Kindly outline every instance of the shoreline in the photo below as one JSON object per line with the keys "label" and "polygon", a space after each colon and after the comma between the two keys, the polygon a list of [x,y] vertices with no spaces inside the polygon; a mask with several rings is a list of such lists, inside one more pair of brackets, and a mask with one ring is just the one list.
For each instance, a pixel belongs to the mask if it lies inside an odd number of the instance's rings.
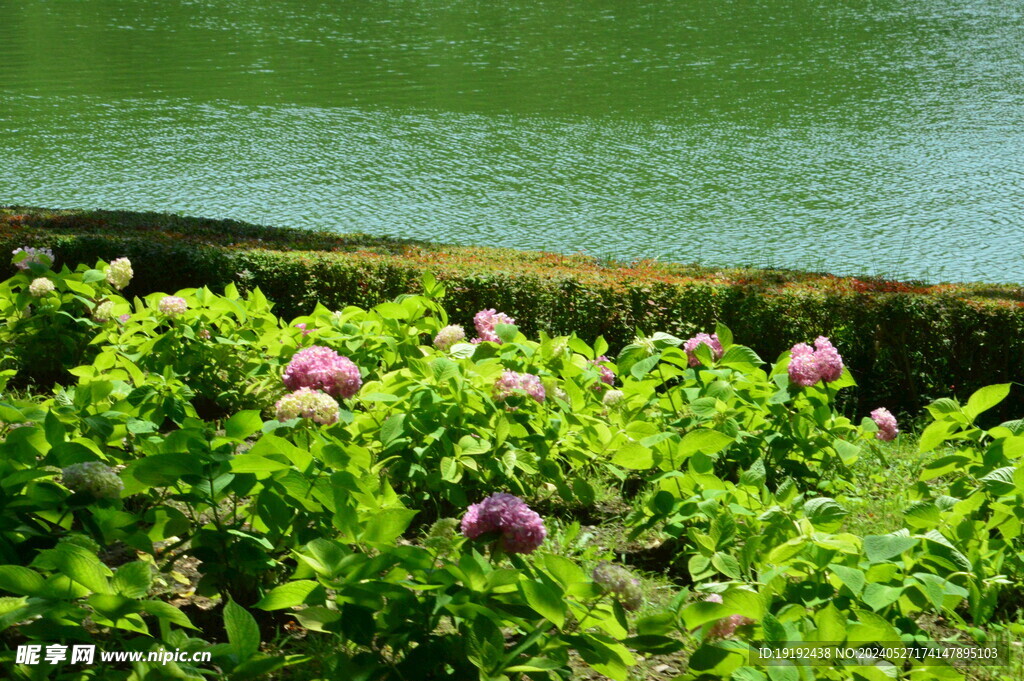
{"label": "shoreline", "polygon": [[993,300],[1024,301],[1024,283],[941,282],[935,283],[870,275],[838,275],[821,271],[755,266],[720,266],[666,262],[652,259],[627,262],[581,254],[567,254],[496,247],[456,245],[390,236],[377,236],[360,233],[342,233],[255,224],[236,220],[187,216],[171,213],[82,209],[50,209],[30,206],[0,205],[0,231],[11,237],[10,231],[27,228],[44,230],[48,234],[141,237],[162,241],[175,241],[229,250],[303,251],[313,253],[349,253],[371,258],[403,258],[422,267],[477,269],[512,274],[526,272],[560,278],[571,277],[585,284],[596,277],[606,284],[611,280],[648,281],[654,284],[682,285],[696,283],[766,289],[799,289],[853,293],[917,293]]}

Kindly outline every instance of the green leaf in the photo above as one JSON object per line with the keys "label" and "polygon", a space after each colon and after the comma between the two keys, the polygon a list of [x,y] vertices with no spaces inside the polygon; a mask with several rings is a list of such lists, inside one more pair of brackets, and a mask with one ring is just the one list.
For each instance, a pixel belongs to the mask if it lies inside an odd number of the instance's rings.
{"label": "green leaf", "polygon": [[959,424],[953,421],[941,420],[943,421],[936,421],[928,425],[923,432],[919,441],[918,452],[923,453],[930,452],[947,440],[959,428]]}
{"label": "green leaf", "polygon": [[140,611],[147,612],[157,617],[182,627],[199,630],[181,610],[166,602],[155,600],[138,601]]}
{"label": "green leaf", "polygon": [[865,573],[858,569],[840,565],[833,564],[828,567],[840,580],[842,583],[852,591],[854,595],[860,597],[866,583]]}
{"label": "green leaf", "polygon": [[311,580],[298,580],[285,583],[275,588],[265,595],[254,607],[264,610],[277,610],[294,607],[307,602],[308,598],[316,589],[320,588],[318,582]]}
{"label": "green leaf", "polygon": [[616,452],[612,458],[612,463],[629,469],[638,470],[645,470],[654,466],[653,451],[636,442],[627,442]]}
{"label": "green leaf", "polygon": [[720,451],[733,442],[734,438],[719,431],[701,428],[687,432],[680,443],[679,450],[684,457],[698,452],[710,455]]}
{"label": "green leaf", "polygon": [[817,627],[817,640],[824,642],[833,642],[840,643],[846,640],[847,618],[837,609],[833,603],[829,604],[817,612],[814,617]]}
{"label": "green leaf", "polygon": [[979,480],[993,495],[1000,496],[1013,494],[1016,488],[1014,481],[1014,474],[1018,467],[1012,466],[1007,466],[992,471]]}
{"label": "green leaf", "polygon": [[386,447],[393,441],[401,436],[404,432],[404,423],[406,418],[406,414],[397,414],[388,418],[381,427],[380,434],[382,444]]}
{"label": "green leaf", "polygon": [[730,329],[720,322],[716,322],[716,327],[715,334],[723,348],[727,350],[733,343],[733,335]]}
{"label": "green leaf", "polygon": [[258,410],[244,410],[235,414],[226,421],[224,425],[227,437],[237,440],[243,440],[262,429],[263,423]]}
{"label": "green leaf", "polygon": [[828,531],[838,529],[848,512],[833,499],[828,497],[817,497],[806,502],[803,510],[807,517],[815,527]]}
{"label": "green leaf", "polygon": [[886,607],[897,601],[903,593],[903,587],[894,587],[876,583],[872,583],[865,588],[862,600],[874,610],[877,611]]}
{"label": "green leaf", "polygon": [[40,574],[26,567],[14,565],[0,565],[0,590],[26,596],[33,596],[43,588],[45,582]]}
{"label": "green leaf", "polygon": [[512,343],[520,333],[517,326],[513,324],[504,324],[500,323],[495,325],[493,331],[503,343]]}
{"label": "green leaf", "polygon": [[1007,383],[983,387],[971,395],[963,409],[966,414],[972,423],[976,419],[978,415],[1000,403],[1008,394],[1012,384]]}
{"label": "green leaf", "polygon": [[742,371],[755,368],[763,364],[763,360],[751,349],[742,345],[731,345],[724,353],[722,357],[718,362],[719,366],[728,367]]}
{"label": "green leaf", "polygon": [[661,357],[661,353],[657,353],[649,357],[642,359],[631,366],[630,373],[635,379],[640,380],[644,378],[658,363]]}
{"label": "green leaf", "polygon": [[59,544],[54,549],[44,552],[48,557],[64,575],[97,593],[104,594],[111,594],[111,589],[107,579],[111,574],[110,570],[100,561],[98,557],[84,548],[69,544]]}
{"label": "green leaf", "polygon": [[223,615],[227,637],[239,661],[245,661],[256,653],[260,644],[260,634],[256,619],[245,609],[230,599],[224,607]]}
{"label": "green leaf", "polygon": [[377,511],[367,521],[361,537],[361,541],[373,543],[390,543],[400,536],[407,528],[417,511],[409,509],[391,508]]}
{"label": "green leaf", "polygon": [[560,630],[563,626],[565,621],[565,602],[561,594],[548,584],[536,581],[526,581],[520,583],[519,588],[527,602],[536,612],[556,625]]}
{"label": "green leaf", "polygon": [[142,561],[134,561],[118,567],[111,582],[115,592],[129,598],[142,598],[148,593],[153,581],[153,577],[150,565]]}
{"label": "green leaf", "polygon": [[741,579],[740,567],[738,561],[730,555],[722,552],[716,552],[711,559],[712,565],[721,573],[733,579],[737,580]]}
{"label": "green leaf", "polygon": [[914,546],[918,543],[918,539],[909,536],[889,534],[891,535],[873,535],[865,537],[863,542],[865,554],[871,563],[888,562]]}

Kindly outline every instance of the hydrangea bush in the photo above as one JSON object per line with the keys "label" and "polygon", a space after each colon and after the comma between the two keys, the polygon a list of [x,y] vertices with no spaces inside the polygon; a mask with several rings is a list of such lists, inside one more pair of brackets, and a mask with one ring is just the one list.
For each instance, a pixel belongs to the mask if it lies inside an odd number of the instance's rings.
{"label": "hydrangea bush", "polygon": [[[925,463],[898,532],[860,537],[847,526],[848,466],[866,456],[883,463],[884,446],[901,431],[894,415],[877,404],[859,424],[834,407],[854,373],[828,338],[798,344],[769,365],[720,325],[685,340],[666,333],[643,334],[616,354],[600,339],[592,345],[572,336],[527,338],[508,316],[486,307],[477,316],[477,344],[448,322],[441,285],[427,277],[421,295],[407,295],[369,309],[316,307],[305,317],[281,320],[260,291],[188,289],[127,300],[119,295],[133,275],[128,260],[56,272],[47,253],[16,253],[17,274],[0,286],[4,341],[42,349],[47,338],[60,343],[61,382],[30,398],[0,398],[0,628],[13,645],[71,635],[106,649],[210,651],[212,663],[103,668],[104,678],[255,678],[292,665],[315,665],[321,678],[567,679],[582,665],[621,681],[641,656],[686,652],[678,679],[773,679],[781,673],[751,660],[748,646],[765,641],[861,641],[932,640],[923,624],[941,617],[965,636],[1002,617],[1024,590],[1021,529],[1024,488],[1021,421],[979,425],[979,417],[1007,397],[1010,385],[985,387],[964,404],[938,399],[920,442]],[[671,548],[666,566],[682,583],[665,597],[650,598],[619,546],[591,553],[567,551],[564,514],[593,511],[604,486],[632,487],[622,522],[635,540],[654,536]],[[959,678],[954,668],[888,667],[879,661],[856,670],[862,678]],[[199,574],[187,593],[210,600],[213,609],[181,608],[170,578],[188,566]],[[850,678],[851,671],[804,667],[805,677]],[[315,659],[287,642],[297,630],[318,653]],[[13,679],[28,669],[5,658]],[[260,646],[260,632],[273,632],[277,643]]]}

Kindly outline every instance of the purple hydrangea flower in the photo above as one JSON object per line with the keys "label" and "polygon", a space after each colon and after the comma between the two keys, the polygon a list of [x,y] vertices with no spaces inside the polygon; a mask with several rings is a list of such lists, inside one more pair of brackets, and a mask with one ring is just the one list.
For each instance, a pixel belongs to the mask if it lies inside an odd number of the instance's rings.
{"label": "purple hydrangea flower", "polygon": [[502,313],[498,312],[494,309],[486,309],[478,312],[474,317],[474,323],[480,340],[474,339],[474,342],[490,341],[499,344],[503,343],[494,331],[494,327],[498,324],[514,324],[515,320]]}
{"label": "purple hydrangea flower", "polygon": [[531,553],[546,539],[546,529],[540,516],[530,508],[522,499],[508,493],[495,493],[478,504],[474,504],[469,507],[461,522],[461,531],[467,538],[474,539],[489,532],[501,532],[501,548],[510,553]]}
{"label": "purple hydrangea flower", "polygon": [[526,373],[518,373],[507,369],[496,382],[494,388],[494,400],[502,401],[522,391],[539,403],[544,402],[546,398],[546,392],[538,376]]}
{"label": "purple hydrangea flower", "polygon": [[283,375],[283,381],[288,388],[294,391],[304,387],[322,390],[335,397],[349,398],[356,394],[362,384],[359,368],[346,357],[341,356],[332,349],[321,346],[312,346],[295,353]]}
{"label": "purple hydrangea flower", "polygon": [[698,366],[700,362],[695,353],[696,348],[702,344],[706,345],[709,349],[714,359],[719,359],[724,355],[724,350],[718,337],[717,334],[698,333],[693,337],[687,340],[683,345],[688,357],[688,363],[690,367]]}
{"label": "purple hydrangea flower", "polygon": [[436,335],[433,341],[434,346],[439,350],[446,351],[453,345],[465,339],[466,336],[464,328],[460,325],[448,325],[439,331]]}
{"label": "purple hydrangea flower", "polygon": [[883,441],[890,441],[896,438],[899,432],[897,421],[895,417],[885,408],[877,408],[871,412],[870,416],[877,425],[879,430],[876,434],[876,438]]}
{"label": "purple hydrangea flower", "polygon": [[275,406],[277,420],[282,422],[299,417],[310,419],[317,423],[329,425],[337,422],[339,417],[339,405],[329,394],[303,387],[280,399]]}

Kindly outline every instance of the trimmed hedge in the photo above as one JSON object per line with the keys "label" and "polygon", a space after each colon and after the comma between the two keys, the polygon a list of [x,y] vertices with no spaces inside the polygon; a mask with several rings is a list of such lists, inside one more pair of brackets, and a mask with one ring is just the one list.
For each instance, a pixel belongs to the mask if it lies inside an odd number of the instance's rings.
{"label": "trimmed hedge", "polygon": [[[0,246],[8,252],[23,245],[49,246],[62,265],[128,256],[137,272],[128,295],[206,285],[216,290],[233,281],[243,287],[259,287],[286,318],[308,313],[317,301],[335,309],[350,304],[368,306],[417,289],[422,272],[430,271],[449,288],[446,303],[454,321],[471,329],[473,313],[491,307],[511,314],[526,333],[577,334],[589,342],[601,334],[616,352],[638,332],[665,331],[681,337],[712,330],[719,320],[769,361],[797,342],[830,335],[860,385],[844,408],[860,415],[880,405],[906,413],[919,413],[922,405],[940,396],[965,396],[983,385],[1024,380],[1024,287],[952,284],[934,285],[766,269],[725,269],[651,262],[609,263],[584,256],[433,244],[411,240],[262,227],[244,223],[154,214],[104,211],[55,211],[12,206],[0,209]],[[1023,390],[1015,390],[999,416],[1020,415],[1024,402]]]}

